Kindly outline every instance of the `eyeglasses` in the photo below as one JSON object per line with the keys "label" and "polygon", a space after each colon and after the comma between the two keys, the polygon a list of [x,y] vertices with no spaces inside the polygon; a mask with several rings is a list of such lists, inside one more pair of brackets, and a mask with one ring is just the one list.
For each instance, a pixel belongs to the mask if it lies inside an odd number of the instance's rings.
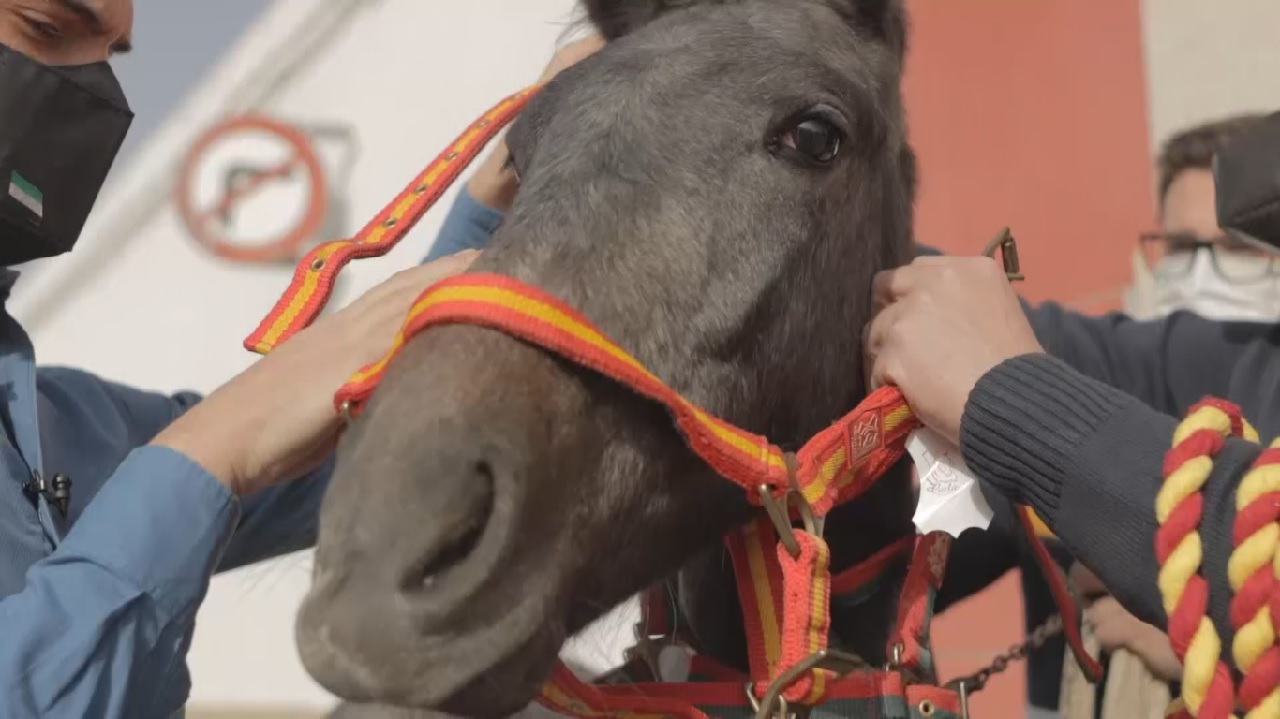
{"label": "eyeglasses", "polygon": [[1229,232],[1210,238],[1202,238],[1192,233],[1145,232],[1140,235],[1140,245],[1145,266],[1157,277],[1163,279],[1177,279],[1190,274],[1201,249],[1209,253],[1213,269],[1223,279],[1232,283],[1244,283],[1257,282],[1277,275],[1280,271],[1280,257],[1261,249],[1239,236]]}

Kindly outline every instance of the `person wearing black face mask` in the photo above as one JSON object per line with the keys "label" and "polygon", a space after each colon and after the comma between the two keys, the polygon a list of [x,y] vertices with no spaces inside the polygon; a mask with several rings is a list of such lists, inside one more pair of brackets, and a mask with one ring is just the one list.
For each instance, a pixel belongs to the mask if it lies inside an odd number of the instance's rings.
{"label": "person wearing black face mask", "polygon": [[129,48],[132,0],[0,0],[0,334],[0,380],[8,389],[0,406],[0,717],[163,717],[180,715],[190,685],[185,662],[196,614],[212,573],[304,548],[314,542],[318,504],[329,475],[331,450],[339,430],[330,397],[353,372],[384,354],[412,300],[429,284],[466,268],[476,253],[460,253],[396,276],[343,310],[323,318],[203,400],[187,392],[169,397],[114,384],[80,371],[38,368],[28,336],[4,308],[18,264],[72,250],[133,117],[108,63],[111,54]]}

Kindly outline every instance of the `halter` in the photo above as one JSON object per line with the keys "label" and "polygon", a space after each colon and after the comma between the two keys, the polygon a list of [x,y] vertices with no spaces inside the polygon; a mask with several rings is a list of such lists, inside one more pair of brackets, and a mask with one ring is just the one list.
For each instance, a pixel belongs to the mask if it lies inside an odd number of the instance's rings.
{"label": "halter", "polygon": [[[382,359],[360,370],[335,396],[335,408],[349,421],[358,416],[392,360],[409,339],[437,325],[467,324],[491,328],[526,341],[609,378],[664,406],[688,447],[722,477],[737,484],[762,512],[726,537],[735,570],[749,648],[749,677],[695,656],[694,673],[710,681],[640,683],[623,686],[589,685],[559,664],[542,690],[539,700],[551,709],[576,717],[757,717],[826,716],[935,717],[967,716],[965,685],[941,687],[927,683],[933,672],[928,630],[951,542],[945,533],[902,538],[834,579],[829,570],[830,549],[823,538],[823,520],[832,508],[858,497],[903,456],[906,437],[920,425],[896,387],[876,389],[853,410],[792,453],[708,413],[673,390],[572,307],[544,291],[500,274],[475,272],[448,278],[425,290],[413,304],[391,348]],[[244,345],[262,355],[313,321],[328,301],[338,272],[350,259],[384,255],[395,245],[500,130],[517,116],[538,88],[534,86],[504,99],[474,123],[352,239],[329,242],[313,249],[299,262],[290,287]],[[831,599],[862,591],[910,550],[912,555],[887,653],[893,660],[879,668],[828,645]],[[1088,677],[1097,680],[1102,670],[1082,648],[1079,611],[1036,529],[1034,515],[1027,509],[1018,516],[1062,613],[1067,639]],[[660,616],[661,598],[650,592],[632,656],[648,666],[657,681],[654,634],[665,635]],[[999,246],[1011,276],[1018,270],[1012,237],[1005,232],[988,249]]]}

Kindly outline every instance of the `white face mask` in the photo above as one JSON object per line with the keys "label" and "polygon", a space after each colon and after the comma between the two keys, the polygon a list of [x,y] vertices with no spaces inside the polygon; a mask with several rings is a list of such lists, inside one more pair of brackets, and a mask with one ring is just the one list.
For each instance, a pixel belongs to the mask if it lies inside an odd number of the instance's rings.
{"label": "white face mask", "polygon": [[[1159,317],[1182,309],[1210,319],[1226,321],[1280,322],[1280,276],[1266,273],[1269,258],[1220,252],[1217,261],[1230,263],[1239,271],[1232,274],[1259,276],[1260,280],[1248,282],[1229,282],[1216,271],[1209,250],[1201,248],[1197,251],[1190,271],[1166,276],[1157,264],[1155,275],[1154,311]],[[1160,260],[1162,266],[1168,260]]]}

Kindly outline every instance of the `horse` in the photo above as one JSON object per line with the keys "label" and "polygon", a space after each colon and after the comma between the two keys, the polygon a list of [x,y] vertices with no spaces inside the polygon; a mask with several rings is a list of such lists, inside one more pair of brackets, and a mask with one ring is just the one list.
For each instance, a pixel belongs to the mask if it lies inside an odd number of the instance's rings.
{"label": "horse", "polygon": [[[671,387],[717,416],[793,451],[867,396],[860,332],[874,311],[870,290],[874,273],[909,260],[916,171],[900,93],[908,21],[902,0],[584,0],[586,19],[603,33],[608,45],[541,88],[506,136],[520,188],[514,206],[473,270],[500,273],[541,288],[576,308]],[[688,450],[662,408],[624,387],[496,330],[452,324],[417,335],[396,356],[365,411],[348,427],[322,509],[312,585],[299,613],[296,639],[305,668],[324,688],[351,702],[431,709],[471,717],[504,716],[528,704],[546,678],[565,639],[637,591],[668,578],[699,648],[730,666],[746,667],[741,611],[720,539],[758,510]],[[900,464],[860,498],[835,510],[826,522],[835,571],[912,532],[913,495],[906,467]],[[895,564],[872,595],[853,606],[833,605],[833,643],[881,664],[906,561]]]}

